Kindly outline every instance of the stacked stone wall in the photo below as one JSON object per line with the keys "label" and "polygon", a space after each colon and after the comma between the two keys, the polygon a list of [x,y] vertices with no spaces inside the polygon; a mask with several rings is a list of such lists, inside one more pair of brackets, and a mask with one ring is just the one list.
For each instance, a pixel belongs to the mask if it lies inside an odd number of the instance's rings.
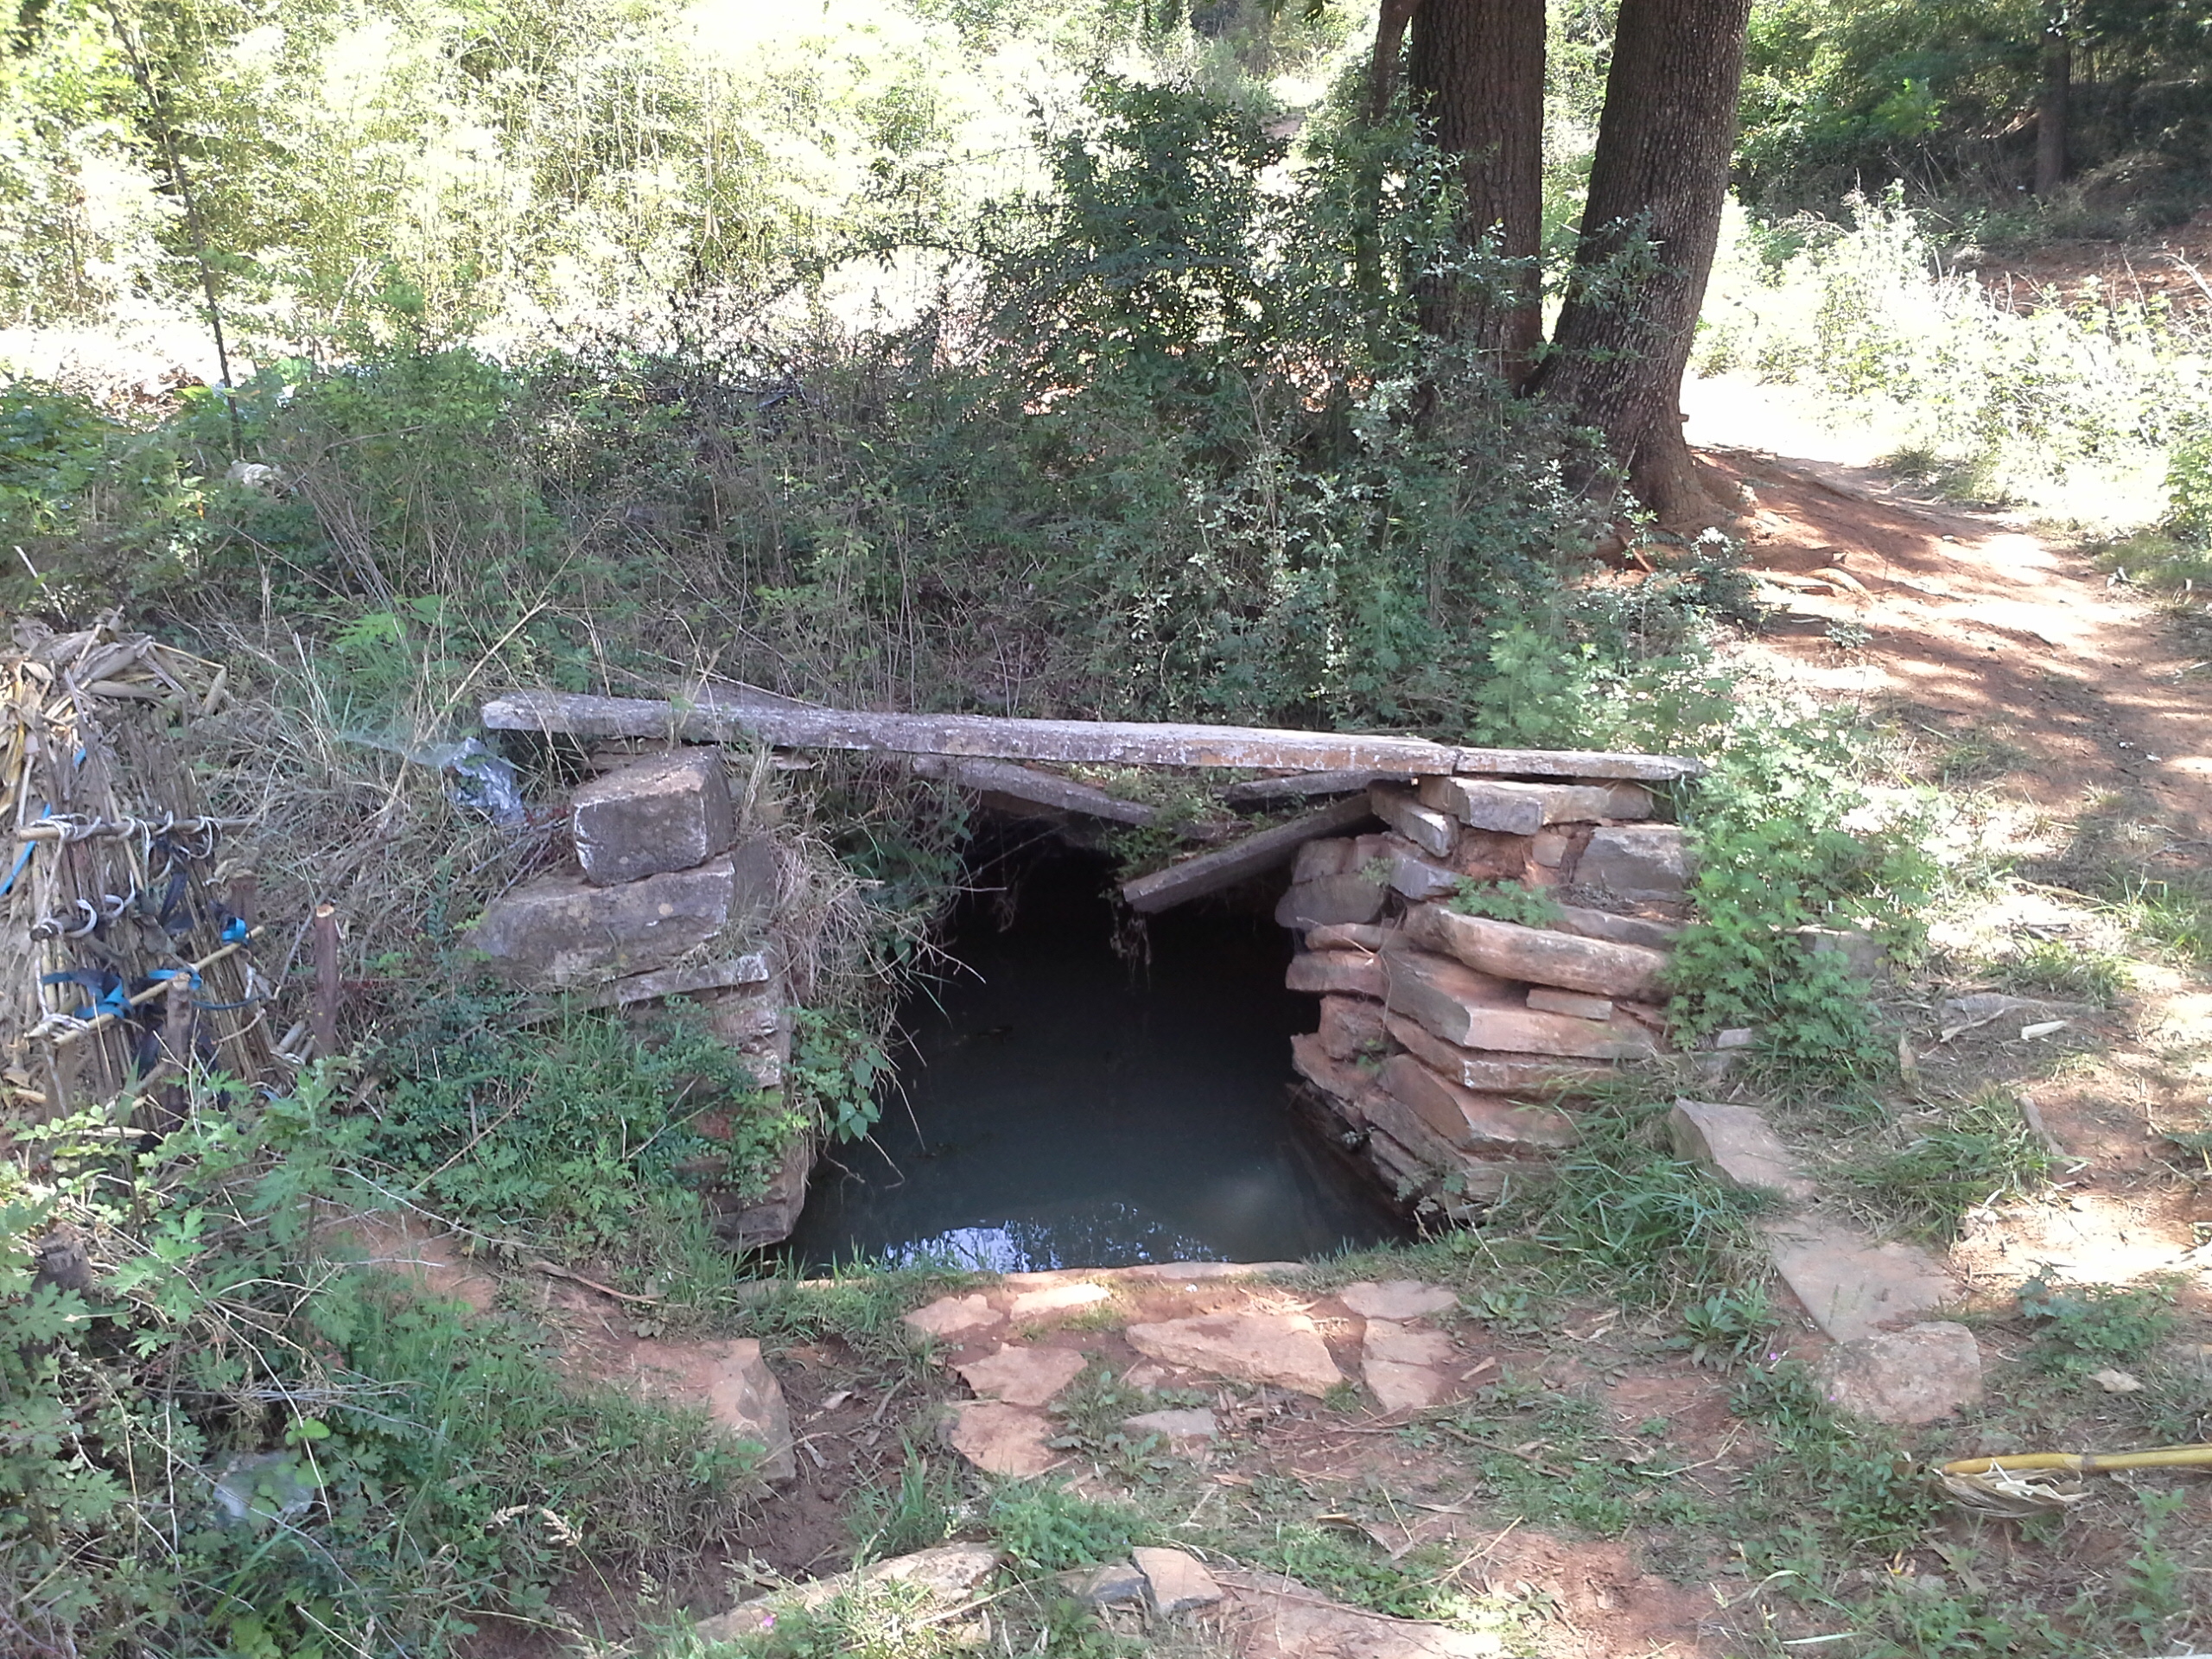
{"label": "stacked stone wall", "polygon": [[[1369,798],[1382,832],[1310,842],[1301,850],[1276,918],[1301,937],[1287,982],[1320,999],[1317,1029],[1293,1039],[1303,1098],[1334,1141],[1363,1160],[1407,1208],[1461,1220],[1530,1178],[1577,1137],[1576,1115],[1597,1084],[1619,1066],[1655,1058],[1668,1050],[1661,983],[1673,941],[1685,917],[1691,855],[1679,827],[1652,822],[1654,798],[1636,784],[1522,782],[1441,776],[1413,786],[1376,785]],[[1522,910],[1527,920],[1508,920],[1452,907],[1467,887],[1526,889],[1551,901],[1487,907]]]}

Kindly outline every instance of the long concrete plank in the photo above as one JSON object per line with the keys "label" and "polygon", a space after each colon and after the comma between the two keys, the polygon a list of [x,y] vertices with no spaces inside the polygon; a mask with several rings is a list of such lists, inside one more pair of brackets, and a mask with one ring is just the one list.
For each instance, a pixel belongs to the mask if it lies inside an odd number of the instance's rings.
{"label": "long concrete plank", "polygon": [[831,748],[999,760],[1325,772],[1360,771],[1414,777],[1453,773],[1652,779],[1694,775],[1702,764],[1683,758],[1589,753],[1459,748],[1417,738],[1174,723],[1013,719],[995,716],[860,712],[773,705],[707,694],[688,706],[655,700],[523,690],[490,701],[482,710],[486,728],[602,739],[651,738],[721,742],[750,737],[786,748]]}

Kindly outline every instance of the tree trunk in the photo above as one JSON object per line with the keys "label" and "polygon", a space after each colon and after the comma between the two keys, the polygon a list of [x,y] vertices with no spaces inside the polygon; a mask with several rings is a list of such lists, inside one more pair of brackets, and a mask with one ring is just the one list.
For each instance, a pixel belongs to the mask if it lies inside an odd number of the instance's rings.
{"label": "tree trunk", "polygon": [[2045,200],[2055,194],[2065,181],[2071,61],[2070,43],[2061,24],[2055,22],[2046,27],[2043,40],[2043,76],[2037,106],[2034,194]]}
{"label": "tree trunk", "polygon": [[1486,239],[1497,254],[1526,263],[1525,270],[1503,284],[1438,281],[1421,296],[1421,322],[1427,332],[1472,345],[1493,358],[1503,378],[1516,388],[1527,378],[1541,335],[1541,287],[1535,263],[1540,244],[1546,13],[1544,0],[1424,0],[1413,14],[1409,79],[1416,110],[1432,123],[1438,146],[1459,156],[1465,200],[1460,228],[1470,246]]}
{"label": "tree trunk", "polygon": [[1732,149],[1751,0],[1622,0],[1573,277],[1536,390],[1571,407],[1599,430],[1638,496],[1667,524],[1712,523],[1725,514],[1698,482],[1681,429],[1680,388],[1715,251]]}

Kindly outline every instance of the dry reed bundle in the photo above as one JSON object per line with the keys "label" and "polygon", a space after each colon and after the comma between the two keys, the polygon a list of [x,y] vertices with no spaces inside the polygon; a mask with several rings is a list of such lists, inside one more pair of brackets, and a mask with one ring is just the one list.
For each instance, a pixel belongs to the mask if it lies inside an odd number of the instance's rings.
{"label": "dry reed bundle", "polygon": [[229,855],[235,835],[251,821],[206,811],[177,741],[195,722],[213,716],[230,694],[221,666],[119,627],[113,613],[67,634],[26,620],[15,626],[14,649],[0,660],[7,703],[0,712],[0,781],[6,786],[13,844],[0,893],[0,1036],[13,1115],[40,1119],[128,1096],[125,1117],[144,1127],[164,1109],[156,1089],[195,1065],[250,1078],[264,1076],[274,1058],[270,1004],[274,991],[251,950],[252,886]]}

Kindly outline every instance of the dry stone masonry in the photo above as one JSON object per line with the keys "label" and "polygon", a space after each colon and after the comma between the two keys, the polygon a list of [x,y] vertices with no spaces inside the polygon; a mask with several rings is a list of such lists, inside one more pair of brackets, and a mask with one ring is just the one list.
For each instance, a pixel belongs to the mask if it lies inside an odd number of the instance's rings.
{"label": "dry stone masonry", "polygon": [[[1367,804],[1383,832],[1310,841],[1301,848],[1276,919],[1303,936],[1287,983],[1321,999],[1316,1031],[1293,1040],[1307,1103],[1338,1142],[1357,1151],[1408,1207],[1459,1217],[1502,1196],[1514,1180],[1540,1177],[1547,1157],[1574,1141],[1577,1094],[1620,1065],[1652,1058],[1666,1050],[1660,982],[1685,910],[1693,860],[1681,829],[1649,821],[1656,805],[1649,790],[1631,782],[1539,782],[1448,775],[1371,787]],[[1536,925],[1457,911],[1452,902],[1470,884],[1529,892]]]}
{"label": "dry stone masonry", "polygon": [[[780,1090],[791,1052],[791,995],[777,951],[767,941],[783,879],[783,855],[767,834],[745,831],[720,748],[699,747],[619,758],[614,765],[575,788],[569,818],[575,866],[527,881],[486,907],[473,939],[502,976],[521,989],[561,993],[586,1006],[637,1007],[682,995],[700,1008],[712,1033],[738,1053],[761,1090]],[[725,1193],[716,1230],[743,1248],[756,1248],[783,1239],[796,1224],[814,1158],[812,1142],[803,1136],[788,1146],[765,1194]],[[711,1138],[730,1127],[710,1114],[699,1125]],[[714,1194],[715,1167],[696,1171]]]}

